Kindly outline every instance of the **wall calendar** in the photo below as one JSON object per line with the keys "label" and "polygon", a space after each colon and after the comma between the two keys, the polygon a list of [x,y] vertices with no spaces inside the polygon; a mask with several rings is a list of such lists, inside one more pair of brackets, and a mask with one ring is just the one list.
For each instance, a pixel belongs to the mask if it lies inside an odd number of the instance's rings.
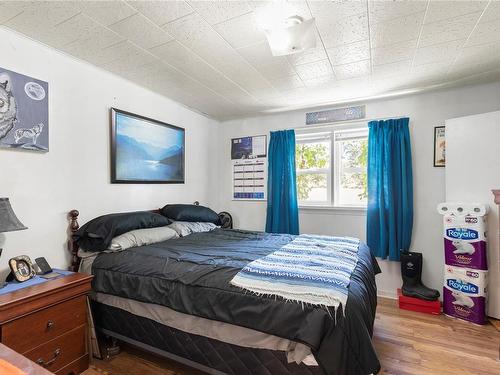
{"label": "wall calendar", "polygon": [[233,183],[233,200],[267,200],[267,135],[250,137],[236,138],[231,140],[232,175]]}

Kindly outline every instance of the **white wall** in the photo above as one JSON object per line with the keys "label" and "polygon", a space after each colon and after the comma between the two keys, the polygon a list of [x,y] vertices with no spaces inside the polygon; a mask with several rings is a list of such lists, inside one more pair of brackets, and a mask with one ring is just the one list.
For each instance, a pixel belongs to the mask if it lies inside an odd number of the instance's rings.
{"label": "white wall", "polygon": [[[412,250],[424,252],[424,279],[428,285],[441,290],[443,277],[443,254],[441,230],[441,217],[437,214],[436,205],[445,200],[445,169],[433,167],[433,128],[444,124],[446,119],[500,109],[500,83],[472,86],[393,99],[375,101],[366,103],[366,119],[409,116],[411,130],[413,154],[414,190],[414,224]],[[265,223],[265,202],[231,201],[230,139],[241,136],[265,134],[272,130],[305,127],[305,110],[229,121],[223,123],[220,132],[220,208],[232,212],[237,226],[241,228],[263,230]],[[365,239],[365,214],[357,212],[301,210],[300,215],[301,232],[338,235],[349,235]],[[399,262],[380,261],[383,273],[376,278],[380,294],[394,296],[396,288],[401,285]]]}
{"label": "white wall", "polygon": [[[15,255],[26,254],[32,257],[45,256],[51,266],[64,267],[68,265],[69,255],[65,247],[67,222],[66,215],[69,210],[75,208],[80,210],[81,224],[94,216],[109,212],[157,208],[169,202],[190,203],[196,200],[214,206],[217,199],[213,193],[217,175],[215,159],[217,140],[218,123],[194,112],[170,100],[104,71],[13,33],[0,28],[0,66],[4,68],[49,82],[49,103],[50,151],[44,154],[0,149],[0,196],[10,198],[14,209],[20,219],[30,229],[23,231],[0,234],[0,245],[4,250],[0,263],[0,276],[4,277],[7,267],[7,260]],[[186,128],[186,183],[174,185],[128,185],[110,184],[109,141],[109,107],[116,107]]]}
{"label": "white wall", "polygon": [[458,118],[446,121],[447,154],[446,183],[446,200],[450,202],[476,202],[488,204],[490,209],[488,216],[488,246],[489,290],[488,315],[500,318],[500,265],[499,242],[499,227],[498,206],[493,202],[494,197],[491,190],[500,188],[500,175],[498,167],[500,158],[499,142],[500,138],[500,111]]}

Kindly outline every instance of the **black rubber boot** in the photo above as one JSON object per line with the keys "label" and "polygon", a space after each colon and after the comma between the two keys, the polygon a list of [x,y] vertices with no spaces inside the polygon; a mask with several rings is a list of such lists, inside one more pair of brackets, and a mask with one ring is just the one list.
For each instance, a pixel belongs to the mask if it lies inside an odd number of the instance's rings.
{"label": "black rubber boot", "polygon": [[403,281],[402,294],[405,296],[413,297],[425,300],[432,301],[437,300],[440,295],[439,291],[426,287],[421,280],[423,259],[421,253],[413,252],[406,252],[402,251],[400,259],[401,261],[401,272]]}

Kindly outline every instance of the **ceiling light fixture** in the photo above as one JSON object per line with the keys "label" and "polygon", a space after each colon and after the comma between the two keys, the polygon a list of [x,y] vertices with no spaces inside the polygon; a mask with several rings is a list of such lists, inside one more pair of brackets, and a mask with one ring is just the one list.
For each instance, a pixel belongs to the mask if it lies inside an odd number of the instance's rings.
{"label": "ceiling light fixture", "polygon": [[316,46],[315,20],[313,18],[306,20],[299,16],[292,16],[287,18],[282,22],[275,26],[269,29],[265,27],[266,36],[272,52],[273,56],[280,56],[293,54],[307,50]]}

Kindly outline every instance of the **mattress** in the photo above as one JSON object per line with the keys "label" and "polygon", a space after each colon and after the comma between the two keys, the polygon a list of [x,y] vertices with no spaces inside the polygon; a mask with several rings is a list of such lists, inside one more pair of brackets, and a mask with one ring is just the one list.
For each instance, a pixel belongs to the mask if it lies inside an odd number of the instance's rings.
{"label": "mattress", "polygon": [[101,293],[96,293],[92,299],[98,303],[120,309],[136,316],[148,319],[177,330],[221,341],[226,343],[248,348],[265,349],[284,352],[288,362],[303,363],[309,366],[317,366],[317,362],[311,352],[310,348],[303,344],[294,342],[290,340],[267,334],[247,328],[181,313],[164,306],[148,303],[141,302],[129,299]]}
{"label": "mattress", "polygon": [[96,325],[102,332],[118,338],[137,346],[199,369],[209,374],[222,375],[325,375],[320,366],[305,366],[304,364],[288,363],[284,352],[265,349],[248,348],[227,343],[214,339],[185,332],[133,314],[121,309],[93,301],[92,308]]}
{"label": "mattress", "polygon": [[96,292],[156,305],[160,305],[181,313],[246,328],[304,345],[309,348],[323,371],[328,374],[363,374],[378,373],[380,365],[371,342],[376,303],[375,274],[379,268],[366,245],[360,244],[358,251],[359,260],[350,280],[347,307],[336,312],[327,308],[284,301],[280,298],[260,297],[232,286],[229,282],[239,270],[251,261],[267,255],[293,240],[296,236],[234,230],[218,230],[207,233],[200,233],[151,245],[139,247],[116,253],[104,253],[97,256],[90,267],[94,275],[93,288]]}

